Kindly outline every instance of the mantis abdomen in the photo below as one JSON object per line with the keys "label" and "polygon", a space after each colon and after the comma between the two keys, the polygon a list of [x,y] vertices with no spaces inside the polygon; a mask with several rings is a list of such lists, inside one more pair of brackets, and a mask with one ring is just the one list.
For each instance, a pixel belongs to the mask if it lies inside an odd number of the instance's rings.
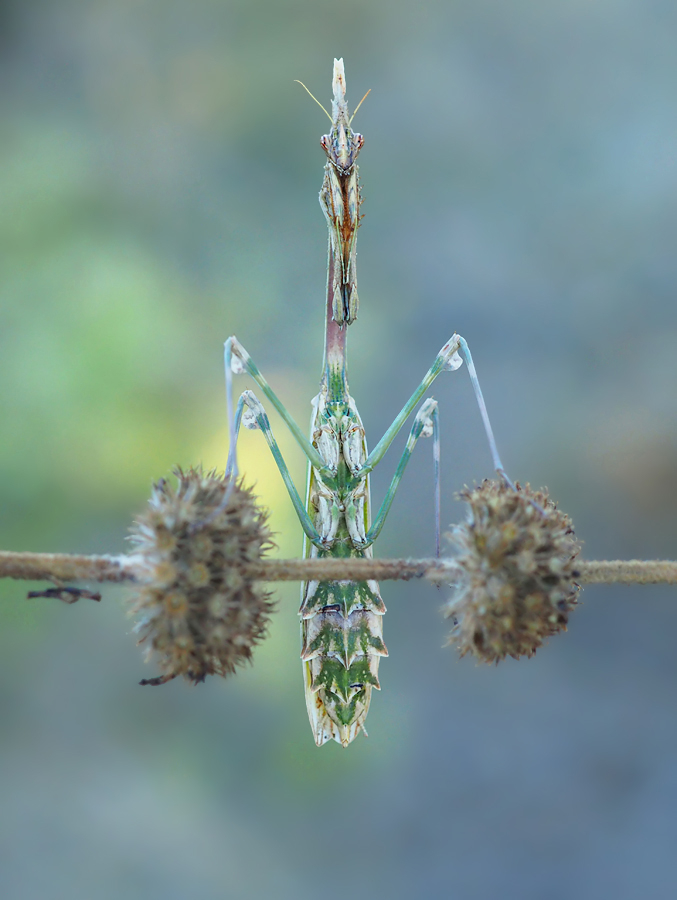
{"label": "mantis abdomen", "polygon": [[[311,582],[303,584],[300,614],[302,621],[302,655],[307,709],[316,744],[320,746],[332,738],[346,747],[364,727],[373,688],[380,689],[378,674],[380,657],[388,655],[382,636],[382,620],[386,610],[376,581],[351,582],[347,581]],[[326,546],[322,550],[307,541],[306,553],[313,556],[350,557],[371,556],[371,547],[360,548],[370,524],[370,504],[368,476],[358,477],[367,454],[363,428],[352,399],[346,393],[338,403],[325,403],[324,391],[316,400],[310,439],[335,464],[337,476],[330,488],[315,468],[310,467],[307,497],[307,511],[319,533],[326,535]],[[358,473],[357,478],[350,478],[351,470]]]}

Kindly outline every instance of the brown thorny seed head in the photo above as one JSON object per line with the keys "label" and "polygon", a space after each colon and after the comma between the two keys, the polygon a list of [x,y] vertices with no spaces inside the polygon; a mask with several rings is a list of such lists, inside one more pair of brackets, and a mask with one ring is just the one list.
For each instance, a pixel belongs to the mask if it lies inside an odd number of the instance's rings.
{"label": "brown thorny seed head", "polygon": [[485,480],[479,488],[463,490],[458,496],[469,504],[469,519],[452,531],[452,539],[458,550],[459,574],[455,584],[456,592],[445,606],[444,615],[455,622],[449,643],[455,643],[461,656],[470,653],[486,663],[496,662],[508,655],[516,659],[524,655],[531,657],[546,638],[566,628],[569,614],[576,605],[579,588],[575,580],[578,575],[574,563],[581,546],[574,534],[570,518],[557,509],[544,490],[534,491],[527,485],[514,490],[503,482]]}
{"label": "brown thorny seed head", "polygon": [[[139,618],[136,627],[147,647],[147,658],[156,656],[163,674],[157,678],[145,680],[141,684],[160,684],[180,675],[197,684],[210,674],[225,676],[235,671],[236,666],[250,660],[253,646],[264,636],[272,607],[269,594],[260,583],[253,582],[242,574],[241,565],[259,560],[264,550],[272,546],[265,513],[258,507],[250,490],[215,473],[192,468],[187,471],[175,470],[176,486],[163,479],[154,485],[148,508],[135,520],[131,537],[136,549],[138,589],[131,612]],[[232,492],[223,506],[229,486]]]}

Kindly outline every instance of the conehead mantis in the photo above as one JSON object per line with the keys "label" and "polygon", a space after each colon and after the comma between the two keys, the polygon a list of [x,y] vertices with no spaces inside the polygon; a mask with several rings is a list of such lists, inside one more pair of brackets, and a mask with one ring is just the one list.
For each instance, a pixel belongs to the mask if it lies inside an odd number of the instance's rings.
{"label": "conehead mantis", "polygon": [[[229,337],[224,347],[230,440],[227,474],[237,476],[237,437],[241,425],[263,432],[304,532],[304,557],[372,557],[372,546],[380,534],[412,452],[420,437],[432,437],[435,466],[436,550],[439,556],[439,434],[437,401],[425,395],[440,373],[458,369],[465,361],[485,429],[495,469],[511,486],[501,463],[470,351],[464,338],[454,333],[439,351],[430,368],[370,454],[360,415],[349,391],[346,361],[346,332],[357,316],[356,244],[362,198],[356,159],[365,141],[352,127],[347,102],[343,59],[334,60],[332,88],[331,130],[320,139],[327,158],[319,201],[328,225],[328,263],[324,359],[319,394],[313,399],[310,435],[306,437],[235,336]],[[303,584],[301,605],[302,657],[307,711],[317,746],[333,739],[346,748],[361,730],[366,736],[365,723],[373,689],[380,689],[378,674],[380,658],[388,654],[381,634],[385,608],[377,581],[310,581]],[[264,407],[253,392],[246,389],[233,410],[232,375],[248,373],[283,420],[307,458],[308,474],[305,502],[301,499],[277,444]],[[368,479],[413,411],[417,410],[406,443],[386,495],[373,517]]]}

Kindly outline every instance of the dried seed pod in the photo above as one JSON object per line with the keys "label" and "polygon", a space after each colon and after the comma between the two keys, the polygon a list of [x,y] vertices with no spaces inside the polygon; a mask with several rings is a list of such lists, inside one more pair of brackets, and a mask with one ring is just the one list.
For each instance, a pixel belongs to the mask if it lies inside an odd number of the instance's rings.
{"label": "dried seed pod", "polygon": [[545,491],[532,491],[528,485],[514,490],[503,482],[485,480],[479,488],[462,490],[459,497],[469,503],[469,517],[467,522],[456,527],[451,537],[458,550],[459,574],[455,584],[455,593],[445,606],[443,613],[455,623],[449,641],[456,644],[462,657],[469,652],[485,663],[497,662],[508,655],[513,657],[532,656],[546,637],[566,629],[569,614],[576,604],[579,589],[574,561],[582,546],[575,536],[570,518],[558,510]]}
{"label": "dried seed pod", "polygon": [[137,580],[140,584],[131,612],[139,617],[136,629],[147,646],[147,658],[156,655],[163,675],[140,682],[144,684],[162,684],[179,675],[197,683],[210,674],[225,676],[235,671],[236,666],[250,660],[253,646],[264,636],[272,607],[269,594],[262,585],[244,577],[241,566],[258,559],[271,544],[266,515],[257,505],[251,492],[229,478],[191,468],[187,471],[175,470],[176,486],[163,479],[154,485],[148,508],[135,520],[131,538],[136,547]]}

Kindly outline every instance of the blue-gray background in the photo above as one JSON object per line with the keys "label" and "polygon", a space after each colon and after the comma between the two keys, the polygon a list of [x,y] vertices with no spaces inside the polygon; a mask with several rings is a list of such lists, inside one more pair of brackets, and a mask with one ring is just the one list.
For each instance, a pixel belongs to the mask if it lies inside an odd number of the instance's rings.
{"label": "blue-gray background", "polygon": [[[177,463],[223,465],[227,448],[222,383],[222,341],[235,332],[304,425],[319,376],[326,240],[317,194],[322,179],[324,116],[292,79],[300,78],[327,104],[333,56],[345,57],[350,103],[373,88],[355,123],[367,138],[360,161],[366,214],[359,242],[361,317],[351,332],[351,386],[374,444],[454,329],[470,341],[509,472],[551,492],[576,523],[587,557],[675,557],[677,487],[677,307],[677,7],[666,0],[337,2],[230,0],[34,0],[0,6],[0,228],[2,247],[0,358],[0,546],[11,549],[121,552],[131,516],[145,505],[150,483]],[[368,721],[370,739],[315,749],[306,720],[298,656],[297,585],[278,590],[279,610],[252,667],[233,680],[141,690],[136,682],[147,674],[125,616],[123,591],[105,589],[103,604],[24,601],[25,585],[3,582],[0,645],[0,892],[5,900],[161,900],[236,898],[454,897],[460,900],[674,897],[677,802],[677,596],[668,588],[588,588],[569,629],[531,660],[483,669],[445,649],[440,594],[424,585],[385,585],[387,659]],[[490,474],[490,462],[463,369],[434,386],[443,414],[445,523],[464,515],[453,492]],[[430,444],[413,461],[378,547],[378,555],[429,554],[432,545]],[[246,434],[243,466],[272,512],[281,555],[298,553],[301,532],[259,434]],[[304,483],[303,459],[273,419],[298,484]],[[380,499],[396,462],[392,452],[372,481]]]}

